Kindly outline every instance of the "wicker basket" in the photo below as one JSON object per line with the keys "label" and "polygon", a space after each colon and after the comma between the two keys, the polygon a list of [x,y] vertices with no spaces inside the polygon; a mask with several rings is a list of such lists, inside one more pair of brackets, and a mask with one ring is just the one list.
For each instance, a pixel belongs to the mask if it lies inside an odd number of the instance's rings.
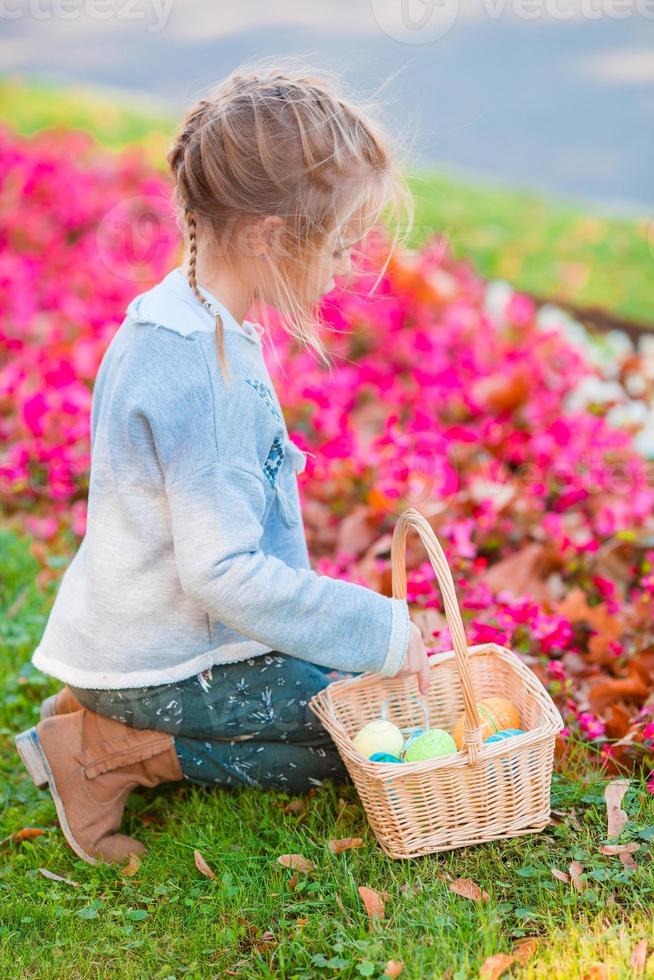
{"label": "wicker basket", "polygon": [[[511,651],[492,643],[468,648],[451,574],[444,554],[427,520],[412,508],[400,515],[392,539],[392,580],[394,597],[407,599],[405,558],[407,529],[414,528],[424,543],[440,587],[455,651],[432,656],[430,689],[421,706],[415,675],[388,679],[369,673],[334,682],[312,698],[310,704],[333,739],[358,792],[375,835],[386,854],[394,858],[410,858],[431,853],[536,832],[547,826],[550,814],[550,788],[556,734],[564,727],[560,714],[535,674]],[[430,725],[450,731],[465,710],[464,750],[437,759],[403,764],[371,762],[354,748],[353,737],[365,723],[385,715],[406,734],[424,726],[423,706],[427,709]],[[482,744],[476,702],[491,695],[509,698],[519,710],[524,733],[495,743]]]}

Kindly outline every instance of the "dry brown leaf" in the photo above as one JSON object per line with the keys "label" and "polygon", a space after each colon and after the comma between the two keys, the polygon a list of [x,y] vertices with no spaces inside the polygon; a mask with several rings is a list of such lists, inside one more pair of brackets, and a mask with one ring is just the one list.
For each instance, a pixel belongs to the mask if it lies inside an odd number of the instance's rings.
{"label": "dry brown leaf", "polygon": [[350,838],[337,839],[328,841],[328,846],[333,854],[339,854],[350,849],[363,847],[363,840],[358,837],[348,837]]}
{"label": "dry brown leaf", "polygon": [[526,937],[514,944],[514,954],[517,960],[523,965],[533,956],[537,949],[538,945],[538,939],[535,937]]}
{"label": "dry brown leaf", "polygon": [[588,616],[590,609],[588,605],[585,592],[578,587],[571,590],[564,599],[556,608],[557,614],[567,619],[572,623],[583,622],[588,621]]}
{"label": "dry brown leaf", "polygon": [[371,925],[377,920],[382,920],[385,916],[385,909],[384,900],[381,893],[371,888],[364,886],[358,886],[358,892],[366,909]]}
{"label": "dry brown leaf", "polygon": [[590,709],[597,714],[602,714],[609,705],[616,701],[622,701],[633,702],[638,705],[642,705],[648,696],[650,689],[648,684],[642,677],[634,664],[630,664],[627,669],[627,676],[618,678],[612,677],[604,677],[595,681],[589,686],[588,699]]}
{"label": "dry brown leaf", "polygon": [[386,965],[385,970],[383,975],[389,977],[399,977],[403,971],[404,967],[403,961],[399,961],[389,960]]}
{"label": "dry brown leaf", "polygon": [[315,864],[301,855],[297,854],[286,854],[278,857],[278,863],[287,868],[307,873],[315,869]]}
{"label": "dry brown leaf", "polygon": [[376,530],[370,516],[369,508],[362,504],[358,504],[339,522],[336,534],[335,553],[343,552],[349,555],[362,555],[377,538]]}
{"label": "dry brown leaf", "polygon": [[549,602],[551,598],[546,579],[551,567],[548,563],[546,548],[540,543],[531,542],[513,554],[490,567],[484,576],[484,580],[493,593],[507,591],[519,598],[528,595],[541,602]]}
{"label": "dry brown leaf", "polygon": [[638,941],[633,948],[630,960],[630,966],[636,977],[643,976],[646,968],[647,962],[648,941],[646,938]]}
{"label": "dry brown leaf", "polygon": [[214,872],[207,863],[203,857],[200,851],[196,849],[194,852],[194,858],[196,867],[203,875],[212,880],[216,880],[216,876]]}
{"label": "dry brown leaf", "polygon": [[620,860],[624,867],[631,870],[638,870],[638,865],[630,853],[627,852],[620,855]]}
{"label": "dry brown leaf", "polygon": [[39,868],[38,871],[46,879],[67,884],[76,887],[80,887],[79,883],[71,879],[63,877],[52,872],[45,868]]}
{"label": "dry brown leaf", "polygon": [[298,883],[298,875],[295,871],[291,877],[288,882],[289,889],[294,892]]}
{"label": "dry brown leaf", "polygon": [[23,841],[32,839],[45,834],[44,830],[37,828],[25,827],[11,834],[2,840],[0,842],[0,846],[1,846],[7,843],[19,843]]}
{"label": "dry brown leaf", "polygon": [[625,811],[621,809],[622,800],[629,787],[629,781],[622,779],[612,781],[606,787],[604,795],[607,811],[607,838],[616,838],[620,835],[628,817]]}
{"label": "dry brown leaf", "polygon": [[511,372],[505,372],[479,379],[473,384],[471,393],[473,398],[483,406],[496,412],[513,411],[527,400],[531,386],[531,381],[525,370],[519,368]]}
{"label": "dry brown leaf", "polygon": [[599,634],[611,641],[618,641],[624,632],[624,625],[621,619],[609,613],[605,604],[602,603],[595,606],[589,607],[588,620],[590,624],[596,631]]}
{"label": "dry brown leaf", "polygon": [[629,732],[631,725],[631,715],[627,708],[620,704],[610,704],[607,709],[604,716],[606,733],[608,739],[612,741],[619,740],[625,737]]}
{"label": "dry brown leaf", "polygon": [[475,882],[468,878],[458,878],[449,885],[449,890],[462,897],[477,901],[489,901],[489,895],[484,891]]}
{"label": "dry brown leaf", "polygon": [[585,881],[581,877],[583,870],[582,864],[578,861],[573,861],[569,866],[569,871],[572,882],[577,891],[584,892],[587,886]]}
{"label": "dry brown leaf", "polygon": [[481,980],[496,980],[515,962],[516,956],[503,953],[499,953],[488,957],[481,966],[479,976]]}
{"label": "dry brown leaf", "polygon": [[137,873],[141,866],[141,859],[135,854],[130,854],[128,863],[127,863],[122,872],[122,877],[132,877]]}
{"label": "dry brown leaf", "polygon": [[552,868],[551,870],[554,877],[561,881],[565,883],[569,883],[571,879],[568,873],[555,868]]}
{"label": "dry brown leaf", "polygon": [[286,804],[283,808],[283,813],[287,815],[298,815],[304,812],[306,808],[306,802],[302,799],[295,799]]}
{"label": "dry brown leaf", "polygon": [[601,854],[611,856],[621,856],[625,854],[632,854],[636,852],[640,849],[640,844],[634,842],[629,844],[619,845],[604,845],[599,848]]}

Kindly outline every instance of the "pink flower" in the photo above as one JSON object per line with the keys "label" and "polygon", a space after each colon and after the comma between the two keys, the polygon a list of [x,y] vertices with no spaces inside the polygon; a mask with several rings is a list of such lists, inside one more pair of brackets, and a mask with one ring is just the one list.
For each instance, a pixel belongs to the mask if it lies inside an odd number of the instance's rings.
{"label": "pink flower", "polygon": [[565,681],[565,673],[563,665],[560,661],[550,660],[547,665],[547,671],[549,676],[556,680],[561,681]]}
{"label": "pink flower", "polygon": [[605,723],[590,712],[580,712],[577,717],[581,730],[591,739],[602,738],[605,734]]}

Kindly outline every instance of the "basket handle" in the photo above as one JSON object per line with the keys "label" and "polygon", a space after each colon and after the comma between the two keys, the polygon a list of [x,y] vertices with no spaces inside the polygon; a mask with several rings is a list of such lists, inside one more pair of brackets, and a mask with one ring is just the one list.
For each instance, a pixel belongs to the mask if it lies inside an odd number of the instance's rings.
{"label": "basket handle", "polygon": [[407,600],[406,539],[409,528],[414,528],[423,543],[436,576],[442,596],[446,619],[452,638],[456,664],[463,695],[465,713],[464,728],[464,747],[468,756],[468,762],[473,766],[477,761],[481,747],[480,720],[476,705],[476,696],[470,671],[467,643],[463,623],[450,569],[441,546],[428,521],[416,509],[408,508],[399,517],[394,528],[391,549],[392,583],[393,597]]}

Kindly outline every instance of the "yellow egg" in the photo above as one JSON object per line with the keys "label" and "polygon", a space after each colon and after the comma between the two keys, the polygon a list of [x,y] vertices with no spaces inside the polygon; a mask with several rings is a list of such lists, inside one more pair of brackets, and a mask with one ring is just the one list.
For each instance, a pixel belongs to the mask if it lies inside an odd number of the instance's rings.
{"label": "yellow egg", "polygon": [[[500,697],[490,697],[477,702],[477,708],[480,718],[481,737],[483,741],[490,736],[504,730],[521,728],[521,719],[519,711],[510,700]],[[462,714],[453,731],[453,737],[458,749],[463,748],[463,739],[465,714]]]}

